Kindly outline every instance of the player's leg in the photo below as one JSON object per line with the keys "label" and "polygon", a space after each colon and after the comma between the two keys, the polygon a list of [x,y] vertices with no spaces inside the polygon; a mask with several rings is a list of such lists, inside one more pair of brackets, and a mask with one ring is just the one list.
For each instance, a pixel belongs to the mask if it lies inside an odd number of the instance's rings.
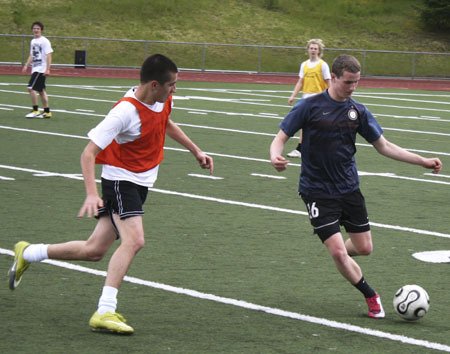
{"label": "player's leg", "polygon": [[372,237],[371,234],[369,220],[364,198],[361,192],[358,190],[342,198],[342,213],[341,222],[350,237],[346,241],[346,246],[349,256],[368,255],[372,253],[373,249]]}
{"label": "player's leg", "polygon": [[134,257],[138,252],[139,250],[143,248],[145,243],[144,238],[144,233],[142,220],[142,216],[136,216],[124,219],[121,220],[118,215],[114,214],[113,217],[120,235],[120,244],[111,257],[108,267],[108,272],[105,283],[106,286],[110,286],[118,289],[132,262]]}
{"label": "player's leg", "polygon": [[371,230],[359,233],[354,233],[350,232],[348,233],[349,237],[345,242],[345,244],[347,251],[350,256],[366,255],[370,255],[373,250],[373,245],[372,241]]}
{"label": "player's leg", "polygon": [[382,318],[386,315],[382,306],[380,297],[372,287],[368,284],[364,278],[360,267],[349,254],[347,247],[347,243],[343,241],[342,235],[339,233],[333,235],[324,241],[324,244],[327,248],[336,265],[337,268],[342,275],[364,295],[368,308],[368,316],[372,318]]}
{"label": "player's leg", "polygon": [[357,263],[348,255],[347,249],[340,232],[334,234],[325,240],[324,243],[338,270],[350,283],[355,284],[362,278],[362,273],[361,269]]}
{"label": "player's leg", "polygon": [[47,118],[47,119],[52,117],[52,113],[50,112],[48,96],[46,91],[44,88],[43,90],[39,92],[39,94],[41,98],[42,105],[44,110],[41,114],[42,119],[43,118]]}
{"label": "player's leg", "polygon": [[40,113],[38,109],[38,95],[36,91],[36,85],[38,82],[40,75],[41,74],[37,72],[33,72],[29,80],[27,88],[31,98],[32,104],[32,111],[28,113],[25,117],[28,118],[33,118],[37,117]]}
{"label": "player's leg", "polygon": [[148,188],[125,181],[114,181],[102,180],[103,195],[107,197],[108,203],[114,224],[120,236],[121,243],[112,256],[109,263],[107,275],[100,299],[99,298],[98,308],[89,321],[89,325],[93,331],[104,331],[121,334],[132,334],[135,330],[126,323],[125,317],[116,312],[118,290],[135,256],[144,245],[144,234],[142,218],[143,212],[142,206],[145,201],[148,192]]}
{"label": "player's leg", "polygon": [[107,275],[100,299],[99,298],[98,308],[89,321],[90,328],[94,331],[108,332],[120,334],[131,334],[135,331],[131,326],[127,324],[125,318],[116,311],[117,307],[117,297],[119,288],[135,256],[144,245],[144,234],[142,220],[142,216],[136,216],[120,220],[119,216],[114,213],[113,218],[120,235],[121,243],[111,257],[108,267]]}
{"label": "player's leg", "polygon": [[9,270],[9,287],[13,291],[19,284],[25,271],[27,270],[31,263],[38,262],[46,259],[71,260],[98,261],[102,258],[116,238],[115,230],[110,220],[106,216],[99,219],[95,229],[87,241],[71,241],[63,243],[50,245],[44,244],[30,244],[24,241],[17,242],[14,249],[15,255],[13,264]]}
{"label": "player's leg", "polygon": [[109,217],[105,216],[99,218],[96,227],[88,239],[84,241],[73,241],[57,244],[48,245],[48,259],[65,260],[73,260],[96,261],[101,260],[116,239],[116,233],[113,225]]}

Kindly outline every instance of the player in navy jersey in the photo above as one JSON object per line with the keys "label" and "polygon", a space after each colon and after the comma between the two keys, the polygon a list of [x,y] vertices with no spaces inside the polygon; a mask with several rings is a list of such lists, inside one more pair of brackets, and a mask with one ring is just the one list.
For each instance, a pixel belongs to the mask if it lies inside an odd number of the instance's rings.
{"label": "player in navy jersey", "polygon": [[[329,89],[320,94],[303,100],[289,112],[280,125],[280,129],[270,147],[270,160],[275,169],[280,172],[286,169],[289,162],[282,154],[286,143],[298,130],[303,129],[303,142],[301,148],[302,162],[299,186],[299,193],[307,208],[314,233],[318,235],[332,257],[339,272],[364,295],[369,309],[368,315],[372,318],[383,318],[385,314],[378,294],[365,280],[360,267],[352,257],[359,255],[369,255],[373,249],[370,226],[364,198],[359,188],[359,180],[354,156],[356,152],[355,141],[358,134],[371,143],[380,154],[396,160],[421,166],[432,170],[437,174],[442,168],[442,162],[437,158],[426,158],[408,151],[388,141],[383,135],[383,130],[371,113],[365,106],[350,98],[359,83],[361,66],[355,57],[347,55],[340,55],[332,63],[331,84]],[[342,224],[349,236],[345,241],[340,229]]]}

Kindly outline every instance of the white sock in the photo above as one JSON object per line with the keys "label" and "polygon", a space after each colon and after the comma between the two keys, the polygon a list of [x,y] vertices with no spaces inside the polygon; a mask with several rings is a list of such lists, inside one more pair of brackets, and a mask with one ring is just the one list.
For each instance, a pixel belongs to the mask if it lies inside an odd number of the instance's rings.
{"label": "white sock", "polygon": [[47,251],[49,245],[41,244],[31,244],[25,248],[23,255],[24,259],[29,262],[39,262],[43,260],[48,259],[48,255]]}
{"label": "white sock", "polygon": [[115,313],[117,306],[117,299],[118,289],[108,286],[104,286],[103,289],[102,294],[99,300],[97,312],[102,315],[103,314],[107,312],[110,312]]}

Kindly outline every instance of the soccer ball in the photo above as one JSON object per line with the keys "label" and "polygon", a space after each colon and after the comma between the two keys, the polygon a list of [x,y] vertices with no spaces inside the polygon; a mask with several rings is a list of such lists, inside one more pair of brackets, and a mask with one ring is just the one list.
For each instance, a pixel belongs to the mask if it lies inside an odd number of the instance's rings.
{"label": "soccer ball", "polygon": [[404,319],[410,321],[420,320],[419,319],[425,316],[429,309],[430,302],[428,293],[421,287],[417,285],[405,285],[398,290],[395,295],[393,301],[394,308],[397,313]]}

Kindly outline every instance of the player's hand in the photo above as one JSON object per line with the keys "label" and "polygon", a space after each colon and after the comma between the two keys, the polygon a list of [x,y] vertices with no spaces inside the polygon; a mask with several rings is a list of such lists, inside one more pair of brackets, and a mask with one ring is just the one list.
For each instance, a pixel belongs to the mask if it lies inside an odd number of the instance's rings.
{"label": "player's hand", "polygon": [[271,163],[274,168],[279,172],[286,170],[289,160],[280,155],[272,157],[271,158]]}
{"label": "player's hand", "polygon": [[204,153],[202,153],[198,156],[197,157],[197,161],[198,161],[201,168],[205,169],[209,169],[210,173],[210,175],[212,175],[214,171],[214,163],[213,158],[208,155]]}
{"label": "player's hand", "polygon": [[102,207],[103,207],[104,204],[102,199],[97,195],[88,195],[79,211],[78,215],[79,219],[86,215],[88,217],[98,216],[98,209]]}
{"label": "player's hand", "polygon": [[439,158],[430,158],[425,160],[425,167],[433,170],[432,172],[436,174],[440,172],[441,171],[443,166],[442,163]]}

